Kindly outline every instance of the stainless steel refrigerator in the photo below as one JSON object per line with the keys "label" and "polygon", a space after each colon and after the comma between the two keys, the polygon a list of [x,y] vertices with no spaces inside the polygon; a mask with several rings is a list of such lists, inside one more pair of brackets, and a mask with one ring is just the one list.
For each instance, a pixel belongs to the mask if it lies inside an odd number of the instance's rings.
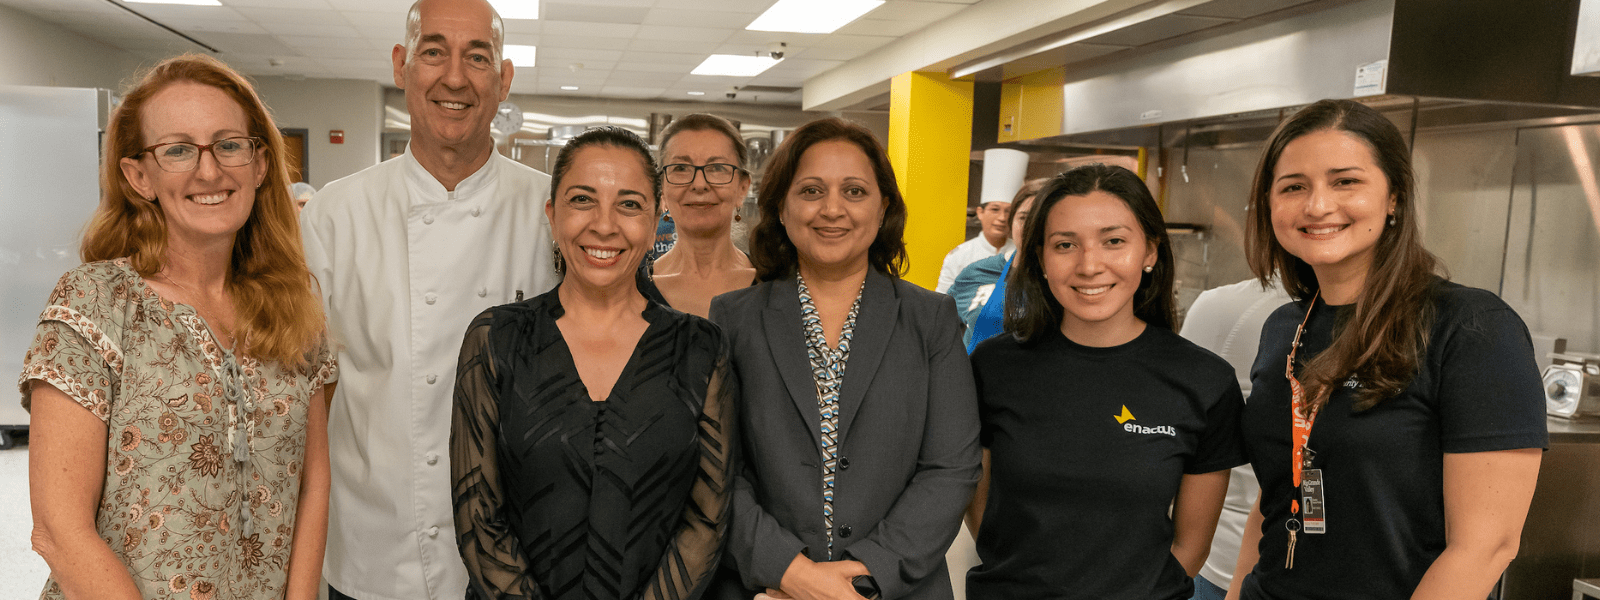
{"label": "stainless steel refrigerator", "polygon": [[79,264],[78,247],[83,227],[99,201],[98,166],[102,135],[110,102],[107,91],[94,89],[22,86],[0,86],[0,444],[9,448],[12,434],[28,425],[28,414],[22,409],[16,385],[24,355],[33,338],[38,317],[59,276]]}

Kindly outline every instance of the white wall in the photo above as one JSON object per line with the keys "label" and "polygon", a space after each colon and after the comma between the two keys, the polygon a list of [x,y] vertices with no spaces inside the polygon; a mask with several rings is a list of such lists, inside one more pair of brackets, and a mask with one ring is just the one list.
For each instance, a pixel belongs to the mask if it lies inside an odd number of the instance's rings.
{"label": "white wall", "polygon": [[0,62],[0,84],[71,87],[97,87],[119,91],[124,80],[136,73],[144,61],[127,51],[92,40],[13,8],[0,5],[0,55],[6,58]]}
{"label": "white wall", "polygon": [[[307,159],[308,182],[320,189],[329,182],[345,177],[379,162],[380,135],[382,126],[383,88],[375,81],[339,79],[308,79],[296,80],[264,76],[253,78],[259,95],[272,112],[277,125],[284,129],[306,129],[308,138]],[[330,144],[329,130],[344,130],[344,144]]]}

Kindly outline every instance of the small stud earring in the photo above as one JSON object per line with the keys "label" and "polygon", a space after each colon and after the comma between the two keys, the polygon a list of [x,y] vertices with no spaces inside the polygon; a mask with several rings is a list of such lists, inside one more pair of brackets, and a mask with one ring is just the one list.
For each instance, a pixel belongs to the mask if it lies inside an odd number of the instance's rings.
{"label": "small stud earring", "polygon": [[1389,216],[1389,221],[1388,225],[1392,227],[1396,225],[1397,221],[1397,218],[1395,214],[1391,213]]}
{"label": "small stud earring", "polygon": [[1154,265],[1144,266],[1143,271],[1146,273],[1151,273],[1153,270],[1153,266]]}

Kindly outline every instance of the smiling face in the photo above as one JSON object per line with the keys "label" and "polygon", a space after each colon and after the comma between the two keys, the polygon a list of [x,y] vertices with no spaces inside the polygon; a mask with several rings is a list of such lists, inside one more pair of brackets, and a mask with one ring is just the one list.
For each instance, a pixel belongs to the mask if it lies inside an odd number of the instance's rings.
{"label": "smiling face", "polygon": [[1375,160],[1371,148],[1359,138],[1341,130],[1327,129],[1306,134],[1286,145],[1275,166],[1269,200],[1273,230],[1278,242],[1289,253],[1310,265],[1321,282],[1362,281],[1373,261],[1375,248],[1389,216],[1395,210],[1395,200],[1387,178]]}
{"label": "smiling face", "polygon": [[579,150],[545,210],[566,266],[565,281],[598,288],[611,288],[634,285],[634,273],[653,242],[657,215],[652,197],[653,183],[637,151],[608,145],[594,145]]}
{"label": "smiling face", "polygon": [[[220,165],[212,151],[202,152],[194,169],[186,172],[172,173],[164,171],[149,152],[143,153],[137,157],[120,159],[122,171],[135,191],[144,198],[157,202],[165,218],[169,240],[176,238],[200,244],[223,238],[230,240],[244,226],[254,208],[256,192],[266,174],[265,150],[257,148],[253,161],[242,166],[228,167]],[[220,139],[251,135],[245,111],[234,99],[218,88],[187,81],[172,84],[151,96],[140,110],[142,143],[146,146],[169,142],[183,142],[204,146]]]}
{"label": "smiling face", "polygon": [[1011,232],[1009,218],[1012,205],[1008,202],[988,202],[980,206],[977,211],[977,217],[981,226],[981,232],[992,245],[1003,246]]}
{"label": "smiling face", "polygon": [[1156,245],[1146,238],[1135,215],[1120,197],[1098,190],[1082,196],[1066,196],[1050,207],[1044,230],[1044,244],[1041,261],[1050,292],[1063,307],[1062,333],[1080,344],[1089,339],[1130,338],[1141,330],[1142,323],[1134,314],[1133,302],[1145,268],[1157,263]]}
{"label": "smiling face", "polygon": [[428,0],[420,6],[420,36],[414,50],[409,53],[404,45],[396,45],[392,52],[395,84],[405,91],[414,148],[421,152],[434,152],[446,147],[469,151],[493,148],[490,126],[500,103],[507,97],[514,71],[509,60],[495,61],[491,27],[491,15],[488,4],[475,0]]}
{"label": "smiling face", "polygon": [[856,144],[841,140],[827,140],[813,145],[803,153],[783,203],[782,220],[785,230],[796,249],[801,271],[830,270],[851,272],[866,268],[869,258],[869,251],[883,220],[885,206],[870,159]]}
{"label": "smiling face", "polygon": [[[734,211],[742,204],[751,184],[751,179],[747,173],[740,171],[729,184],[709,184],[703,173],[697,173],[690,184],[675,184],[663,181],[664,207],[670,212],[676,228],[682,234],[693,235],[697,233],[727,235]],[[737,166],[739,161],[732,142],[726,135],[714,130],[684,130],[672,136],[663,155],[663,164],[686,164],[696,166],[718,163]]]}

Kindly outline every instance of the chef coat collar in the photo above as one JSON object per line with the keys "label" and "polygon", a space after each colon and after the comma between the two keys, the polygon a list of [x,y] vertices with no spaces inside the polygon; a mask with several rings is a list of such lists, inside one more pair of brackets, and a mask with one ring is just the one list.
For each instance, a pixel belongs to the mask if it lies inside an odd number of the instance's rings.
{"label": "chef coat collar", "polygon": [[422,194],[423,202],[450,202],[471,197],[488,188],[493,181],[497,166],[496,156],[498,152],[494,151],[484,165],[459,183],[454,192],[447,191],[441,183],[421,165],[410,151],[409,142],[403,157],[407,183],[417,192]]}

